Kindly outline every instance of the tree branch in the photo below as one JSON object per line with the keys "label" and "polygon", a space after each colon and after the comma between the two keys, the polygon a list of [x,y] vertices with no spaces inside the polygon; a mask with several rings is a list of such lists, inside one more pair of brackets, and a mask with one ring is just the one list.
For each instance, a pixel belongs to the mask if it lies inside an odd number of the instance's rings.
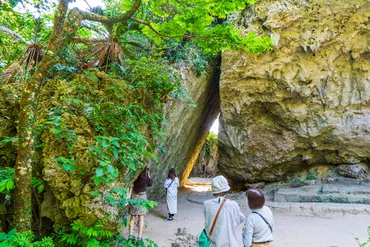
{"label": "tree branch", "polygon": [[73,42],[76,43],[82,43],[87,45],[92,43],[96,43],[105,42],[108,41],[103,39],[98,39],[92,38],[88,39],[82,38],[77,38],[77,37],[73,39]]}
{"label": "tree branch", "polygon": [[113,18],[111,18],[93,13],[80,10],[79,11],[81,14],[83,18],[83,20],[97,21],[97,22],[109,24],[112,23],[125,21],[131,18],[136,12],[137,11],[141,4],[142,0],[135,0],[135,1],[131,9],[125,13],[117,17]]}
{"label": "tree branch", "polygon": [[72,0],[59,0],[59,3],[54,18],[54,25],[50,39],[48,47],[48,50],[54,51],[55,50],[59,50],[59,48],[54,45],[59,42],[56,41],[61,37],[64,30],[63,29],[64,24],[68,8],[69,2]]}
{"label": "tree branch", "polygon": [[91,11],[92,9],[92,8],[89,3],[85,0],[84,0],[85,2],[88,6]]}
{"label": "tree branch", "polygon": [[96,25],[92,25],[91,21],[90,23],[88,23],[83,21],[80,26],[81,28],[85,28],[89,30],[94,32],[99,35],[104,36],[107,38],[108,38],[108,35],[106,30]]}
{"label": "tree branch", "polygon": [[148,21],[144,21],[137,19],[133,18],[129,18],[133,21],[147,26],[154,32],[158,35],[162,37],[171,38],[179,38],[186,37],[186,35],[182,36],[174,36],[168,35],[161,33],[157,30],[150,24],[152,23]]}
{"label": "tree branch", "polygon": [[0,26],[0,31],[2,31],[9,34],[12,37],[28,45],[30,45],[30,42],[28,42],[21,36],[10,29],[4,26]]}

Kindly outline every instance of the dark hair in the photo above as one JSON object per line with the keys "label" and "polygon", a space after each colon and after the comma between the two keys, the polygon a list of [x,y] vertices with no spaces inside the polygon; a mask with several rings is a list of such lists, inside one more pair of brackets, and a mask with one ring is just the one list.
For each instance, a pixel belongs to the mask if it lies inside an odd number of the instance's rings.
{"label": "dark hair", "polygon": [[248,205],[250,209],[254,210],[259,209],[263,207],[265,203],[265,199],[264,195],[262,191],[258,189],[252,188],[253,189],[248,189],[246,193],[246,196],[248,200]]}
{"label": "dark hair", "polygon": [[139,178],[141,178],[147,175],[148,168],[146,166],[141,172],[138,177]]}
{"label": "dark hair", "polygon": [[216,197],[217,196],[221,196],[221,197],[226,195],[228,193],[226,192],[220,192],[222,193],[217,193],[212,195]]}
{"label": "dark hair", "polygon": [[173,179],[177,176],[174,168],[170,168],[168,175],[168,178]]}

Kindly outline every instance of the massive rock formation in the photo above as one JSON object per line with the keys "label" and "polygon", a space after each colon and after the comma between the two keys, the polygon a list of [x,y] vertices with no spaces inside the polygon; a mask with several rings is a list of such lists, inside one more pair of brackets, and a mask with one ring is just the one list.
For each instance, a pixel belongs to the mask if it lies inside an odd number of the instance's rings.
{"label": "massive rock formation", "polygon": [[187,91],[188,96],[191,97],[196,107],[189,107],[189,102],[184,101],[170,102],[166,105],[167,124],[163,126],[163,130],[166,134],[163,139],[157,143],[161,148],[157,151],[159,160],[158,164],[150,164],[151,175],[154,179],[154,184],[150,190],[151,198],[158,199],[163,198],[164,193],[163,182],[167,176],[169,168],[174,167],[180,176],[181,185],[184,185],[191,172],[206,139],[210,129],[219,112],[219,77],[220,73],[218,67],[220,62],[215,62],[206,73],[204,73],[199,77],[189,68],[181,67],[180,71],[183,79],[183,86]]}
{"label": "massive rock formation", "polygon": [[270,181],[282,178],[287,172],[305,169],[310,166],[324,164],[353,164],[369,161],[370,153],[370,71],[370,4],[368,0],[339,1],[333,0],[292,1],[288,0],[261,0],[255,6],[248,9],[237,17],[238,25],[245,31],[253,30],[260,34],[268,34],[274,39],[274,49],[261,55],[248,54],[237,52],[224,52],[222,59],[222,70],[220,86],[221,108],[221,131],[219,135],[220,170],[235,181],[244,182]]}

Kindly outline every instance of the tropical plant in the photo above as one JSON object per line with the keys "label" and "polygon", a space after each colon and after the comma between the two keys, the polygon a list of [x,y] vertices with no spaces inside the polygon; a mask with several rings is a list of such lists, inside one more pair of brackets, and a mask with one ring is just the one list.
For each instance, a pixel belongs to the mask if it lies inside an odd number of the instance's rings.
{"label": "tropical plant", "polygon": [[14,189],[14,170],[15,169],[11,168],[0,169],[0,193],[4,193],[5,194],[9,192]]}

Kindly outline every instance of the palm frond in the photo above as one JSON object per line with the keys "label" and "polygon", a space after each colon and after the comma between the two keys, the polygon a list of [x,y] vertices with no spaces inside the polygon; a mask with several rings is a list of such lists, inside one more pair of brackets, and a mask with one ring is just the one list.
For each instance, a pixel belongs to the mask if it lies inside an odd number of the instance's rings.
{"label": "palm frond", "polygon": [[29,71],[35,66],[36,66],[41,59],[42,57],[42,47],[36,44],[32,44],[27,47],[27,48],[22,54],[19,59],[15,61],[9,66],[5,69],[3,74],[0,76],[2,77],[1,82],[9,83],[10,82],[20,73],[21,73],[21,77],[28,75]]}
{"label": "palm frond", "polygon": [[0,76],[2,77],[1,80],[2,83],[8,83],[13,80],[14,77],[20,72],[21,72],[22,68],[18,60],[16,60],[9,66],[4,70],[4,73]]}
{"label": "palm frond", "polygon": [[92,48],[90,53],[89,53],[84,57],[90,58],[88,62],[84,65],[84,68],[89,68],[106,66],[114,62],[119,62],[123,67],[124,61],[123,57],[124,53],[122,47],[120,46],[116,40],[111,38],[111,39],[96,45]]}

